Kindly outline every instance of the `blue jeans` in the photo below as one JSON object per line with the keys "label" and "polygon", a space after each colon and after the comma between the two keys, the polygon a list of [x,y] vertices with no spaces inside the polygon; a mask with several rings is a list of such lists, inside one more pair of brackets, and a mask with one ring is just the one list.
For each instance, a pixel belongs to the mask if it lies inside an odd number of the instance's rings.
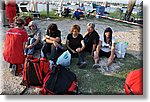
{"label": "blue jeans", "polygon": [[[55,44],[50,44],[45,42],[43,47],[41,51],[41,57],[48,58],[51,60],[53,60],[57,58],[57,55],[59,55],[59,53],[62,53],[63,49],[59,48],[57,48],[53,45]],[[49,53],[51,54],[47,56],[48,53]],[[60,46],[61,46],[61,45],[60,44]]]}
{"label": "blue jeans", "polygon": [[[24,51],[25,54],[28,55],[33,55],[35,51],[36,50],[41,49],[42,45],[39,43],[37,44],[31,48],[30,49],[26,48]],[[29,37],[28,40],[28,44],[26,45],[31,45],[37,40],[34,38]]]}

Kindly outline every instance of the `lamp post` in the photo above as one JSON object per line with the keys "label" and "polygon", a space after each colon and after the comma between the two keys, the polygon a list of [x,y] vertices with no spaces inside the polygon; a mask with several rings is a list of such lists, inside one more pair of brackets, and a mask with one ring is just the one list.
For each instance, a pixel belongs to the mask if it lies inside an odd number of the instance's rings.
{"label": "lamp post", "polygon": [[47,0],[47,19],[50,19],[49,14],[49,0]]}

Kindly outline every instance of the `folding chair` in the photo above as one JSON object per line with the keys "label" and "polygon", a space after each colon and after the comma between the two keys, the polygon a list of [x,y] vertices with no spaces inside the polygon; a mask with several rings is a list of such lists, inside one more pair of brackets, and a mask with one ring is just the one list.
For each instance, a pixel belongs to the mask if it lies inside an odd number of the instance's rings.
{"label": "folding chair", "polygon": [[105,15],[104,14],[105,8],[104,6],[97,6],[96,9],[96,14],[100,15],[101,16]]}
{"label": "folding chair", "polygon": [[25,14],[29,15],[27,16],[32,15],[34,17],[38,17],[39,18],[40,17],[40,13],[39,12],[31,11],[29,10],[28,12],[27,7],[28,3],[21,3],[20,6],[20,8],[24,17]]}

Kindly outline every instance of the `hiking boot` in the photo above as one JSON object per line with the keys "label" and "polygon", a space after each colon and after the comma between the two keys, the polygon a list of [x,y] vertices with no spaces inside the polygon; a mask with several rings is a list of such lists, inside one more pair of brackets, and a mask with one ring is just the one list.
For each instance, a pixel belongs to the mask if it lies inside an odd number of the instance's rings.
{"label": "hiking boot", "polygon": [[87,64],[86,62],[81,62],[81,65],[80,63],[79,68],[84,68],[88,65]]}
{"label": "hiking boot", "polygon": [[95,69],[102,67],[98,64],[95,64],[91,67]]}

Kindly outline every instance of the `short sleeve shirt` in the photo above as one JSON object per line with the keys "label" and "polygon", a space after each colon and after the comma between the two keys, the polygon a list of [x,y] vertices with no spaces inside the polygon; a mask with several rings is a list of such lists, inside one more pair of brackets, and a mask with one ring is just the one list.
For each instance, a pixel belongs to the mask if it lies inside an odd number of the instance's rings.
{"label": "short sleeve shirt", "polygon": [[[100,39],[101,43],[102,41],[102,46],[101,50],[105,52],[110,52],[111,50],[111,45],[106,43],[104,40],[104,36],[101,36]],[[116,38],[112,37],[112,43],[115,43],[115,39]]]}
{"label": "short sleeve shirt", "polygon": [[97,32],[94,30],[91,34],[87,34],[84,38],[85,46],[89,49],[87,50],[92,51],[93,45],[94,44],[98,45],[99,40],[99,36]]}
{"label": "short sleeve shirt", "polygon": [[67,39],[68,41],[69,39],[69,47],[74,50],[78,48],[82,47],[81,41],[83,40],[83,36],[80,34],[75,38],[73,38],[72,34],[68,34]]}
{"label": "short sleeve shirt", "polygon": [[25,59],[24,56],[24,52],[23,43],[28,41],[28,36],[26,32],[27,31],[22,30],[18,28],[13,28],[11,29],[6,32],[6,36],[5,40],[4,49],[3,55],[5,60],[6,61],[13,64],[23,64]]}
{"label": "short sleeve shirt", "polygon": [[[61,32],[58,30],[53,33],[47,33],[46,35],[50,36],[48,37],[53,37],[54,38],[59,37],[61,39]],[[60,41],[59,43],[61,43],[61,40]]]}

